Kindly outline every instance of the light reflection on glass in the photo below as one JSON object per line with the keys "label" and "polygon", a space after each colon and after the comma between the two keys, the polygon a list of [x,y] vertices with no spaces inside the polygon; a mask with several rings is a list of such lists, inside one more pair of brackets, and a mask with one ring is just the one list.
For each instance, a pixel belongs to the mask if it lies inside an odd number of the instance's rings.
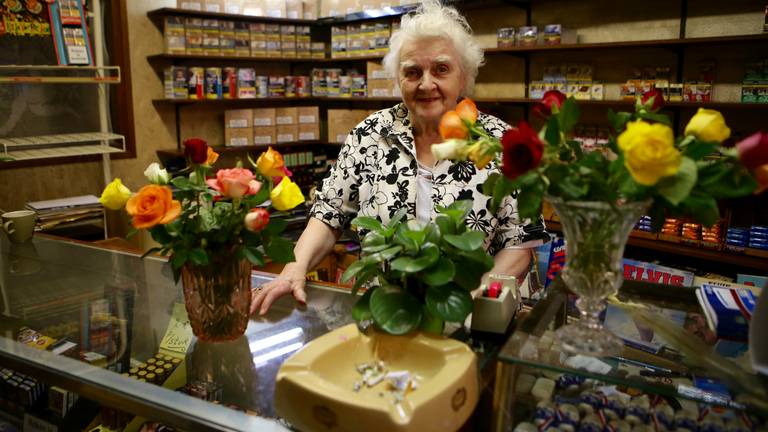
{"label": "light reflection on glass", "polygon": [[297,350],[301,348],[304,344],[303,342],[298,342],[293,344],[285,346],[261,355],[253,357],[253,362],[256,367],[262,365],[270,360],[292,352]]}
{"label": "light reflection on glass", "polygon": [[303,334],[303,328],[297,327],[280,333],[278,334],[254,341],[249,344],[250,352],[253,353],[296,338]]}

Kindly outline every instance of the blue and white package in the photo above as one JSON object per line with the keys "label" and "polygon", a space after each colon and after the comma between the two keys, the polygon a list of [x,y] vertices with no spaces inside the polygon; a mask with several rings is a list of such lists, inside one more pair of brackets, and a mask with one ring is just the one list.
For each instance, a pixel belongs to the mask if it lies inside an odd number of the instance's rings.
{"label": "blue and white package", "polygon": [[756,297],[749,289],[720,287],[710,284],[703,284],[701,288],[696,290],[696,294],[710,328],[721,338],[740,341],[746,341],[748,337],[749,322],[755,305]]}

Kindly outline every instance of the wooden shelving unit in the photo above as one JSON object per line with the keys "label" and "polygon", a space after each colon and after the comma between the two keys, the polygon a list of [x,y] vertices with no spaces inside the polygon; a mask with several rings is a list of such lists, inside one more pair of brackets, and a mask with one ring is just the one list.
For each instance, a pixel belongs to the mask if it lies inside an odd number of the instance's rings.
{"label": "wooden shelving unit", "polygon": [[[214,151],[220,154],[236,154],[250,152],[258,153],[266,150],[270,147],[277,150],[284,149],[300,148],[325,146],[334,147],[340,147],[342,144],[323,141],[297,141],[293,142],[288,142],[265,145],[241,146],[211,146]],[[183,156],[183,150],[157,150],[157,156],[175,157]]]}
{"label": "wooden shelving unit", "polygon": [[[660,240],[648,239],[629,236],[628,245],[645,249],[662,252],[682,255],[706,261],[713,262],[723,263],[735,266],[765,271],[768,267],[768,258],[764,258],[753,256],[722,251],[708,249]],[[562,226],[559,222],[553,221],[546,221],[547,231],[562,232]]]}

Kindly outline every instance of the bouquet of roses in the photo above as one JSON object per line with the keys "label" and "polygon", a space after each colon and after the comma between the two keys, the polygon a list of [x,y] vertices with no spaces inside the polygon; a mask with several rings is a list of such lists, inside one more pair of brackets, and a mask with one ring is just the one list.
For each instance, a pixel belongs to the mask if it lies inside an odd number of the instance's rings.
{"label": "bouquet of roses", "polygon": [[439,130],[445,142],[432,146],[433,155],[438,159],[471,160],[479,167],[484,167],[494,158],[501,154],[501,173],[492,174],[484,185],[484,192],[493,197],[491,207],[497,206],[506,195],[517,193],[518,210],[522,218],[537,218],[541,213],[542,199],[547,195],[569,201],[595,201],[619,204],[629,202],[650,201],[654,228],[659,229],[666,215],[678,216],[687,215],[709,227],[719,219],[718,199],[738,197],[765,190],[768,185],[768,133],[758,132],[729,148],[721,145],[731,135],[723,117],[718,111],[700,108],[687,125],[682,136],[675,138],[669,117],[658,112],[664,105],[662,94],[654,90],[638,98],[633,113],[608,111],[608,120],[617,135],[610,137],[607,147],[601,151],[584,152],[579,142],[573,139],[573,131],[581,116],[576,101],[556,91],[548,91],[532,111],[546,121],[544,127],[537,133],[523,120],[499,139],[490,136],[476,124],[477,112],[472,101],[465,99],[456,108],[443,116]]}
{"label": "bouquet of roses", "polygon": [[143,172],[150,182],[134,194],[124,186],[119,178],[110,183],[102,193],[100,200],[105,207],[115,210],[125,207],[135,229],[147,229],[154,240],[162,246],[147,250],[169,255],[175,277],[178,281],[181,267],[187,264],[201,266],[209,265],[213,257],[230,256],[248,260],[255,265],[264,265],[265,254],[278,263],[293,261],[293,243],[279,236],[287,224],[284,219],[272,218],[268,206],[278,211],[287,211],[304,202],[304,198],[298,186],[290,180],[291,173],[285,166],[282,156],[271,147],[254,162],[249,155],[248,160],[254,170],[243,168],[240,162],[234,168],[220,169],[213,174],[213,166],[219,156],[202,139],[189,139],[184,142],[184,152],[189,164],[181,176],[171,179],[167,171],[154,162]]}

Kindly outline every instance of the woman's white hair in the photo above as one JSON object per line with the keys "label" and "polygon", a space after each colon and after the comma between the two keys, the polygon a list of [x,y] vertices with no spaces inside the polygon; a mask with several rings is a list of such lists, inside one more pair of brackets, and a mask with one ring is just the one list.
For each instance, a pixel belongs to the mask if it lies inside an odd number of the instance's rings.
{"label": "woman's white hair", "polygon": [[399,83],[400,55],[403,45],[407,42],[421,39],[439,37],[449,39],[461,58],[461,65],[465,78],[464,94],[471,94],[479,68],[484,62],[484,53],[472,35],[472,30],[467,21],[454,7],[441,5],[440,0],[423,0],[421,5],[415,14],[409,14],[402,17],[400,29],[392,34],[389,45],[389,50],[383,60],[383,65],[386,72]]}

